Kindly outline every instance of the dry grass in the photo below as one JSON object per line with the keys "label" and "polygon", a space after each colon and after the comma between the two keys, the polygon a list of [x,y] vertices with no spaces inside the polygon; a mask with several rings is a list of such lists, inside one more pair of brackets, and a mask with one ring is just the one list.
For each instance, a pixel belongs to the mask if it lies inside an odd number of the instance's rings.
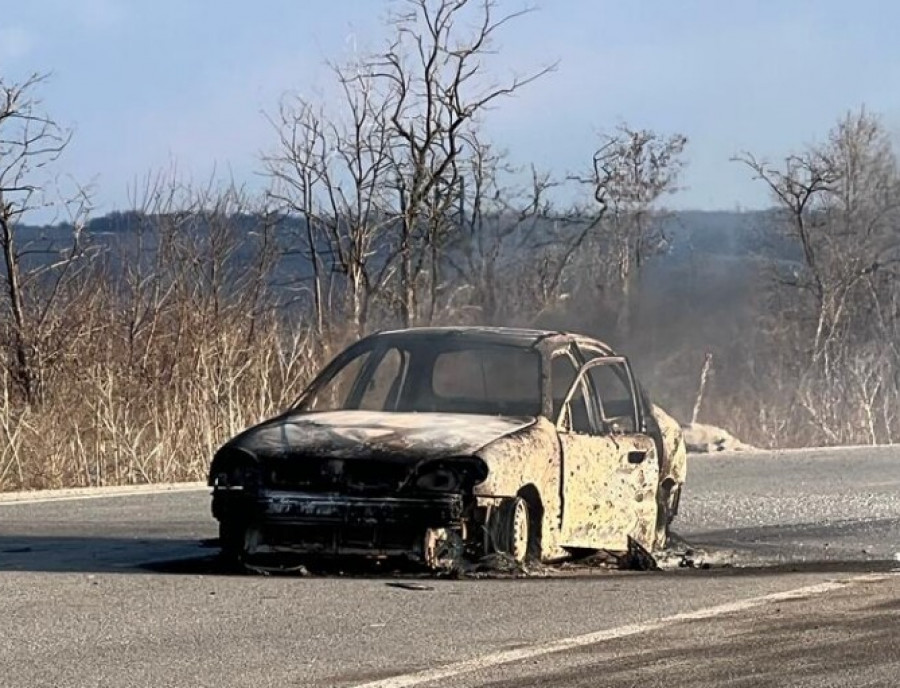
{"label": "dry grass", "polygon": [[[67,276],[66,280],[33,279],[25,296],[29,371],[23,377],[14,330],[0,330],[0,349],[5,357],[0,366],[0,490],[131,484],[203,479],[215,448],[240,430],[287,407],[331,351],[271,290],[276,262],[274,227],[267,216],[247,206],[248,200],[235,189],[219,194],[151,184],[133,225],[120,244],[108,243],[90,259],[79,257],[77,272],[62,262],[56,273]],[[36,393],[29,396],[21,380],[29,378]],[[249,228],[246,217],[258,218]]]}
{"label": "dry grass", "polygon": [[77,370],[54,370],[58,384],[53,384],[39,408],[16,403],[16,392],[7,373],[0,373],[0,490],[10,490],[165,482],[204,479],[214,448],[241,429],[286,408],[320,363],[321,353],[306,331],[296,333],[271,321],[249,341],[246,331],[224,327],[212,332],[197,331],[193,337],[183,339],[170,361],[152,359],[149,363],[161,373],[148,375],[127,366],[127,359],[112,341],[106,348],[107,358],[80,362]]}

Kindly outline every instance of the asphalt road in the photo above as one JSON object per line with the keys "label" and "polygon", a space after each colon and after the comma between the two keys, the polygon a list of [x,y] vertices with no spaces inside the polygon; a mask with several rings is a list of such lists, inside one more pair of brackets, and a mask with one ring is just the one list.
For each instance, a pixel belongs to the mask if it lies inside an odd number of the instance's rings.
{"label": "asphalt road", "polygon": [[[530,579],[440,580],[363,573],[309,577],[228,575],[211,563],[212,550],[202,544],[216,534],[205,491],[0,505],[0,686],[380,686],[671,686],[675,681],[695,686],[896,686],[900,660],[900,577],[892,574],[900,547],[900,449],[883,448],[693,458],[677,530],[682,542],[668,558],[669,570],[646,573],[575,569]],[[676,568],[689,547],[688,559],[710,568]]]}

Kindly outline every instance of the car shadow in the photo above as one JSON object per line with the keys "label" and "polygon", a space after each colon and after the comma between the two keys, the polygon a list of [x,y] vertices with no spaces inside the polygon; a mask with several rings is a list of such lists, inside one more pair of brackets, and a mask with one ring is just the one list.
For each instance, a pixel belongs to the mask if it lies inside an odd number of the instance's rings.
{"label": "car shadow", "polygon": [[0,574],[14,572],[50,573],[212,575],[246,576],[261,575],[277,575],[333,577],[435,578],[434,574],[411,562],[350,559],[310,561],[308,568],[291,561],[285,565],[238,565],[220,556],[218,539],[198,539],[170,537],[73,536],[67,535],[0,534]]}
{"label": "car shadow", "polygon": [[[221,557],[216,539],[199,540],[187,538],[87,536],[0,535],[0,574],[15,572],[114,574],[134,574],[248,576],[262,575],[324,578],[356,578],[383,579],[387,585],[396,585],[395,581],[437,581],[448,578],[504,581],[589,580],[599,577],[676,575],[697,576],[764,576],[788,573],[850,573],[894,571],[899,562],[886,558],[850,559],[809,558],[805,560],[765,556],[750,549],[740,553],[740,563],[718,563],[707,566],[670,567],[654,572],[637,572],[571,562],[558,566],[537,566],[525,571],[483,570],[472,573],[436,574],[412,563],[400,561],[374,561],[362,559],[314,560],[302,565],[292,562],[283,567],[245,567],[231,563]],[[696,546],[709,551],[714,540],[707,533]],[[680,538],[679,547],[689,544]]]}
{"label": "car shadow", "polygon": [[812,543],[821,542],[856,542],[860,543],[873,539],[896,540],[900,530],[900,518],[871,518],[866,520],[856,519],[835,519],[825,522],[805,522],[786,524],[771,524],[740,528],[717,529],[693,532],[688,536],[691,541],[699,540],[720,541],[731,540],[748,543],[775,541],[788,542],[792,541]]}
{"label": "car shadow", "polygon": [[5,572],[90,573],[132,573],[151,572],[150,563],[164,561],[195,561],[195,571],[183,571],[189,573],[216,572],[217,549],[214,541],[183,538],[103,536],[99,535],[74,536],[60,535],[2,534],[0,538],[0,575]]}
{"label": "car shadow", "polygon": [[691,532],[685,538],[674,533],[673,548],[668,553],[670,557],[677,552],[693,575],[758,575],[792,573],[866,573],[896,572],[900,566],[895,544],[900,527],[898,519],[871,519],[864,521],[846,519],[822,523],[801,523]]}

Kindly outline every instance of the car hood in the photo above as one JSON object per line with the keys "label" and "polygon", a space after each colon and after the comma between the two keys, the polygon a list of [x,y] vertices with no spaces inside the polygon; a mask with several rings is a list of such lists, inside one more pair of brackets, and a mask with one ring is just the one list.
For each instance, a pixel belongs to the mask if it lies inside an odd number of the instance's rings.
{"label": "car hood", "polygon": [[224,446],[223,450],[238,450],[260,460],[310,457],[342,459],[377,458],[405,463],[433,459],[472,455],[490,443],[532,425],[537,420],[533,417],[510,417],[440,413],[408,413],[361,411],[332,411],[311,413],[288,413],[244,431]]}

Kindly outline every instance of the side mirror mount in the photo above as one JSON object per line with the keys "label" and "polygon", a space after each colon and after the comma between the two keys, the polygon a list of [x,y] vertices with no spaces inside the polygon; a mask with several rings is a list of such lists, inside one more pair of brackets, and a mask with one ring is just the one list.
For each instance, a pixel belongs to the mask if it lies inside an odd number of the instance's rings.
{"label": "side mirror mount", "polygon": [[626,434],[620,421],[617,419],[609,421],[605,424],[608,432],[615,435]]}
{"label": "side mirror mount", "polygon": [[558,427],[561,431],[569,433],[571,432],[570,409],[568,404],[563,404],[558,423]]}

